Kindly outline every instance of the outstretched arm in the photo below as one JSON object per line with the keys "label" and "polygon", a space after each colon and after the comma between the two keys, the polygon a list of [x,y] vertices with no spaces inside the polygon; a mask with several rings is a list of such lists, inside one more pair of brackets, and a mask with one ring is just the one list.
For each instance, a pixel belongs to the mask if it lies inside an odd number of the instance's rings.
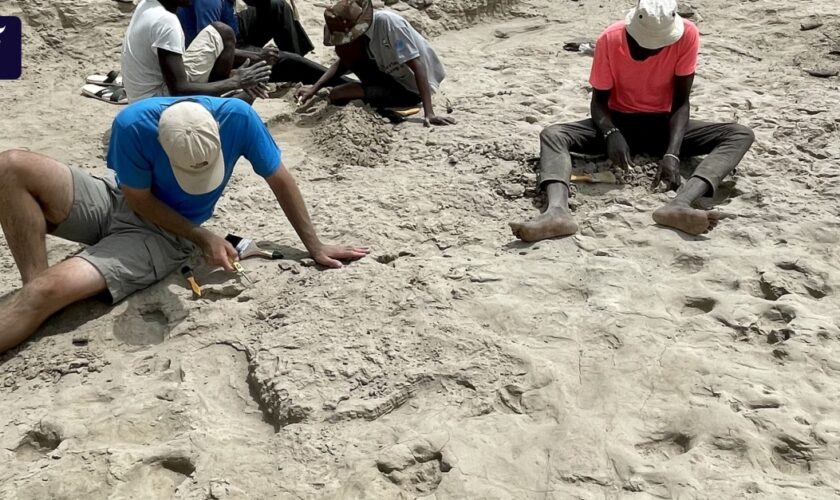
{"label": "outstretched arm", "polygon": [[446,125],[455,124],[455,120],[448,117],[440,117],[436,116],[433,109],[431,88],[428,79],[427,70],[424,64],[418,56],[417,58],[407,61],[406,65],[411,69],[415,76],[416,83],[423,105],[425,114],[424,123],[425,126],[436,125]]}
{"label": "outstretched arm", "polygon": [[281,164],[274,173],[265,178],[268,184],[274,193],[282,209],[306,248],[310,255],[317,263],[329,268],[339,268],[343,266],[340,260],[355,260],[366,256],[369,252],[368,248],[358,247],[325,245],[319,239],[310,218],[301,193],[294,179],[285,167]]}

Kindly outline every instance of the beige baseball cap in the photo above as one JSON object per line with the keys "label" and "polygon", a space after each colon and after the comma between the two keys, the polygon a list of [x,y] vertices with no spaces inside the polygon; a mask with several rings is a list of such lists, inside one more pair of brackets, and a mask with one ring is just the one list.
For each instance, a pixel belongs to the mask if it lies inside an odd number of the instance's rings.
{"label": "beige baseball cap", "polygon": [[175,179],[184,192],[194,195],[202,195],[216,190],[224,181],[225,169],[218,124],[210,112],[202,105],[194,101],[184,100],[169,106],[161,115],[158,128],[158,140],[169,158]]}

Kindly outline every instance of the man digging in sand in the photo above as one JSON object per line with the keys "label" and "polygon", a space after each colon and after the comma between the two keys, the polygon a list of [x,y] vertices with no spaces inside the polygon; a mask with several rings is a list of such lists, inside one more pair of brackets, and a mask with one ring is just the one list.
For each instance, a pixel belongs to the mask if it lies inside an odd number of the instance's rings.
{"label": "man digging in sand", "polygon": [[268,97],[266,84],[272,71],[263,60],[234,70],[236,35],[229,26],[221,22],[215,22],[203,28],[185,49],[185,35],[179,20],[175,13],[178,7],[189,7],[192,0],[142,0],[137,6],[129,24],[123,43],[121,63],[121,71],[126,95],[130,104],[144,98],[160,96],[204,95],[219,96],[241,89],[245,91],[237,96],[252,102],[255,97]]}
{"label": "man digging in sand", "polygon": [[[238,253],[225,239],[200,226],[210,218],[239,158],[245,156],[257,174],[264,178],[314,261],[331,268],[342,267],[340,260],[356,260],[368,254],[367,248],[325,245],[318,239],[295,181],[281,161],[280,151],[256,112],[244,100],[207,97],[179,98],[150,98],[129,106],[115,118],[107,160],[109,168],[115,171],[116,179],[95,177],[47,157],[24,151],[6,151],[0,155],[0,223],[22,278],[23,288],[0,305],[0,354],[24,341],[51,315],[70,304],[106,291],[114,303],[160,280],[181,266],[198,247],[208,263],[231,271]],[[44,237],[46,233],[88,245],[81,253],[49,268]]]}
{"label": "man digging in sand", "polygon": [[432,95],[438,88],[445,76],[444,68],[431,46],[404,18],[391,11],[374,11],[370,0],[340,0],[325,11],[325,45],[334,46],[338,59],[313,87],[301,90],[299,96],[301,103],[307,102],[323,87],[336,78],[350,72],[354,73],[361,83],[347,83],[334,87],[329,95],[330,103],[343,106],[353,100],[360,99],[378,109],[410,107],[422,103],[425,113],[424,126],[455,124],[453,118],[436,116],[432,103]]}
{"label": "man digging in sand", "polygon": [[[676,14],[676,0],[641,0],[625,20],[614,24],[605,30],[597,41],[590,79],[593,90],[590,119],[551,126],[542,131],[539,187],[547,193],[547,208],[542,214],[528,222],[510,224],[515,236],[527,242],[574,234],[578,228],[568,207],[570,177],[572,170],[571,152],[589,155],[605,154],[617,165],[625,169],[632,165],[631,153],[646,153],[661,157],[653,187],[665,181],[669,189],[680,190],[670,203],[654,212],[653,217],[656,223],[696,235],[712,230],[721,218],[720,212],[695,209],[691,206],[701,197],[713,194],[719,183],[736,167],[755,139],[753,133],[748,127],[732,123],[711,123],[690,119],[690,97],[700,44],[698,28]],[[679,170],[680,158],[707,155],[682,187]]]}

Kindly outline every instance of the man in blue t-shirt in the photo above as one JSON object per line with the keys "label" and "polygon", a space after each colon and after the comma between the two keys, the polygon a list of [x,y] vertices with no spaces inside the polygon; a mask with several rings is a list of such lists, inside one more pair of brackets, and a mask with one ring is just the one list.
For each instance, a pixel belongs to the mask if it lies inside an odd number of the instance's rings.
{"label": "man in blue t-shirt", "polygon": [[[147,98],[124,109],[114,121],[107,159],[108,167],[116,173],[116,180],[91,176],[79,169],[38,154],[17,150],[0,153],[0,223],[24,283],[21,290],[0,306],[0,354],[24,341],[52,314],[72,303],[107,291],[113,303],[160,280],[183,265],[198,247],[208,263],[232,271],[238,253],[225,239],[200,226],[210,218],[240,156],[247,158],[256,173],[265,179],[312,258],[323,267],[342,267],[340,260],[355,260],[368,254],[367,248],[325,245],[318,239],[295,181],[281,162],[280,151],[256,112],[245,101],[210,97],[178,98]],[[48,265],[44,235],[48,234],[89,245],[77,255],[53,266]]]}

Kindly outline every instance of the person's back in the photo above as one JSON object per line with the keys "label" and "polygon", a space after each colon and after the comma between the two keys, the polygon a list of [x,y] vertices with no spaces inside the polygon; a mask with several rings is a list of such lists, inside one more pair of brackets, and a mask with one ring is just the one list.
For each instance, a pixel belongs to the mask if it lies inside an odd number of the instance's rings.
{"label": "person's back", "polygon": [[405,62],[419,57],[426,69],[429,83],[433,91],[437,90],[445,75],[444,67],[437,55],[428,42],[402,17],[396,13],[384,10],[377,10],[374,14],[373,24],[368,35],[371,40],[369,48],[380,69],[391,76],[408,90],[418,92],[415,76]]}
{"label": "person's back", "polygon": [[177,16],[167,10],[156,0],[142,0],[135,10],[124,38],[121,67],[124,85],[129,102],[133,102],[149,97],[169,95],[169,91],[164,80],[158,57],[157,49],[162,49],[179,54],[183,54],[185,45],[184,34]]}

